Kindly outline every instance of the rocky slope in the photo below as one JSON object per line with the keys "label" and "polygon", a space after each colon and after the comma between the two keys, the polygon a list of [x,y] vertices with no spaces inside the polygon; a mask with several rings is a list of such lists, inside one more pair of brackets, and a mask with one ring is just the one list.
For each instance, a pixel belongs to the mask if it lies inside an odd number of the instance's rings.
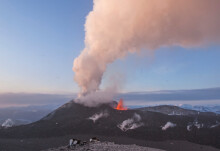
{"label": "rocky slope", "polygon": [[104,104],[97,107],[88,107],[78,104],[71,100],[70,102],[62,106],[39,121],[29,124],[0,130],[0,138],[42,138],[55,137],[76,134],[86,135],[90,134],[113,137],[116,136],[131,137],[136,139],[145,140],[161,141],[173,139],[174,140],[185,140],[206,145],[211,145],[220,148],[220,126],[218,122],[220,119],[220,115],[210,114],[204,114],[184,115],[181,116],[177,115],[172,116],[156,112],[141,110],[124,110],[126,111],[115,110],[110,104]]}
{"label": "rocky slope", "polygon": [[87,145],[83,146],[78,146],[71,148],[67,147],[69,146],[64,146],[56,148],[52,148],[44,151],[76,151],[164,151],[164,150],[152,148],[139,146],[137,145],[122,145],[116,144],[112,142],[99,142],[97,143],[91,143]]}

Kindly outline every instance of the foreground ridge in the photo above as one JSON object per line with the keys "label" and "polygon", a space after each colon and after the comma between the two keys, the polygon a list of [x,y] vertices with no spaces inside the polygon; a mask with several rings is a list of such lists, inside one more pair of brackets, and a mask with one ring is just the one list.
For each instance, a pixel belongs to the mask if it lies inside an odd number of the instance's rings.
{"label": "foreground ridge", "polygon": [[53,148],[43,151],[61,151],[59,150],[66,151],[164,151],[164,150],[152,148],[139,146],[137,145],[122,145],[116,144],[113,142],[97,142],[95,143],[90,143],[86,145],[82,146],[77,146],[73,148],[69,148],[68,146],[64,146],[57,148]]}

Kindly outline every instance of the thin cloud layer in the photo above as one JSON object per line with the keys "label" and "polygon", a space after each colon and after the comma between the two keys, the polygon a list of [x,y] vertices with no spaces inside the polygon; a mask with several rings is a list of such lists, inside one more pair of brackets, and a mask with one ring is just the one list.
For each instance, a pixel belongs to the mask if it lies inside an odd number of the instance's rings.
{"label": "thin cloud layer", "polygon": [[[203,101],[203,104],[220,104],[220,88],[211,88],[207,89],[184,90],[171,90],[161,91],[143,92],[121,93],[112,95],[112,89],[108,94],[107,92],[103,93],[102,92],[98,93],[100,95],[90,94],[95,96],[94,97],[88,96],[81,100],[85,102],[78,102],[81,103],[87,103],[88,106],[93,106],[98,105],[96,101],[101,99],[107,102],[107,98],[114,97],[113,101],[114,100],[118,100],[123,97],[126,105],[132,106],[136,106],[138,105],[143,106],[147,105],[164,104],[192,104],[192,102],[195,104],[201,104]],[[16,93],[5,93],[0,95],[0,108],[4,107],[17,106],[43,105],[53,104],[57,105],[61,105],[77,97],[77,95],[67,95],[45,94],[36,94]],[[77,102],[77,98],[75,101]]]}
{"label": "thin cloud layer", "polygon": [[142,92],[133,92],[129,93],[119,94],[118,98],[123,98],[126,100],[137,100],[142,101],[146,100],[153,101],[176,101],[180,100],[185,101],[190,101],[205,100],[203,101],[210,100],[220,100],[220,88],[208,88],[206,89],[201,89],[183,90],[168,90],[160,91]]}
{"label": "thin cloud layer", "polygon": [[47,104],[53,105],[51,104],[57,105],[61,105],[69,101],[75,97],[77,96],[73,95],[66,95],[48,94],[39,94],[21,93],[2,93],[4,94],[0,94],[0,108],[7,107],[13,107],[37,105],[49,105]]}

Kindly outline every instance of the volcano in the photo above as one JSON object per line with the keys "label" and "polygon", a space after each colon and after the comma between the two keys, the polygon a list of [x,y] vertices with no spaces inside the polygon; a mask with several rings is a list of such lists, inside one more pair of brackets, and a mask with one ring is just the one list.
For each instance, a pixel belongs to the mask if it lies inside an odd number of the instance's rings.
{"label": "volcano", "polygon": [[[176,115],[169,115],[158,112],[149,111],[145,109],[134,109],[120,110],[114,109],[119,106],[116,101],[108,104],[102,104],[96,107],[89,107],[76,103],[72,100],[49,114],[39,121],[26,125],[18,126],[5,129],[0,129],[0,138],[42,138],[55,137],[76,134],[87,135],[112,136],[112,137],[117,136],[129,137],[141,140],[151,140],[155,141],[174,140],[185,140],[196,143],[207,145],[209,145],[220,148],[220,127],[216,121],[220,121],[220,116],[215,114],[210,114],[202,113],[198,114]],[[174,125],[169,127],[170,123]]]}
{"label": "volcano", "polygon": [[123,99],[120,99],[116,108],[114,109],[119,110],[127,110],[126,106],[125,108],[123,104]]}

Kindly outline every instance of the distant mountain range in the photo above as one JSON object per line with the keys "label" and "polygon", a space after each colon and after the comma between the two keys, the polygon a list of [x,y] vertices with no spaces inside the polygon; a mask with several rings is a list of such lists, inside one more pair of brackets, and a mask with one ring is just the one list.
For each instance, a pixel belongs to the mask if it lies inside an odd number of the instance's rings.
{"label": "distant mountain range", "polygon": [[[44,105],[42,106],[34,106],[20,107],[0,108],[0,125],[1,125],[8,120],[12,121],[13,125],[14,126],[28,124],[36,121],[39,120],[60,106],[56,105]],[[195,106],[187,104],[177,106],[169,105],[147,106],[149,107],[136,106],[132,106],[129,108],[150,111],[154,112],[158,112],[169,115],[195,115],[200,113],[198,112],[210,112],[218,114],[220,114],[220,105],[207,105],[201,106],[203,105],[197,105]]]}
{"label": "distant mountain range", "polygon": [[1,125],[9,120],[14,124],[12,125],[22,125],[31,123],[41,119],[42,118],[51,112],[55,109],[59,107],[60,106],[54,105],[45,105],[41,106],[36,106],[18,107],[0,108],[0,125]]}
{"label": "distant mountain range", "polygon": [[138,110],[145,111],[157,112],[162,113],[168,115],[197,115],[200,113],[197,111],[193,110],[185,109],[175,106],[165,105],[160,105],[162,106],[145,107],[141,108],[137,108]]}
{"label": "distant mountain range", "polygon": [[196,106],[184,105],[180,106],[164,105],[160,105],[158,106],[146,107],[138,108],[134,108],[136,109],[144,111],[158,112],[161,113],[168,115],[200,115],[198,114],[207,115],[212,115],[219,114],[220,112],[218,112],[218,107],[220,108],[220,106],[206,107],[202,106]]}
{"label": "distant mountain range", "polygon": [[[162,106],[164,108],[170,106],[168,107],[172,107],[172,109],[176,109],[178,108],[180,110],[179,108],[184,109],[198,111],[197,113],[200,112],[212,112],[218,114],[220,114],[220,105],[193,105],[187,104],[173,105],[165,104],[163,105],[158,105],[150,106],[146,106],[144,107],[139,105],[137,106],[129,106],[130,109],[135,109],[140,108],[140,109],[144,108],[148,108],[148,110],[157,111],[158,108],[159,110]],[[172,114],[171,112],[170,114]]]}
{"label": "distant mountain range", "polygon": [[193,106],[188,104],[185,104],[178,106],[185,109],[187,109],[203,112],[211,112],[215,113],[220,114],[220,105],[197,105]]}

